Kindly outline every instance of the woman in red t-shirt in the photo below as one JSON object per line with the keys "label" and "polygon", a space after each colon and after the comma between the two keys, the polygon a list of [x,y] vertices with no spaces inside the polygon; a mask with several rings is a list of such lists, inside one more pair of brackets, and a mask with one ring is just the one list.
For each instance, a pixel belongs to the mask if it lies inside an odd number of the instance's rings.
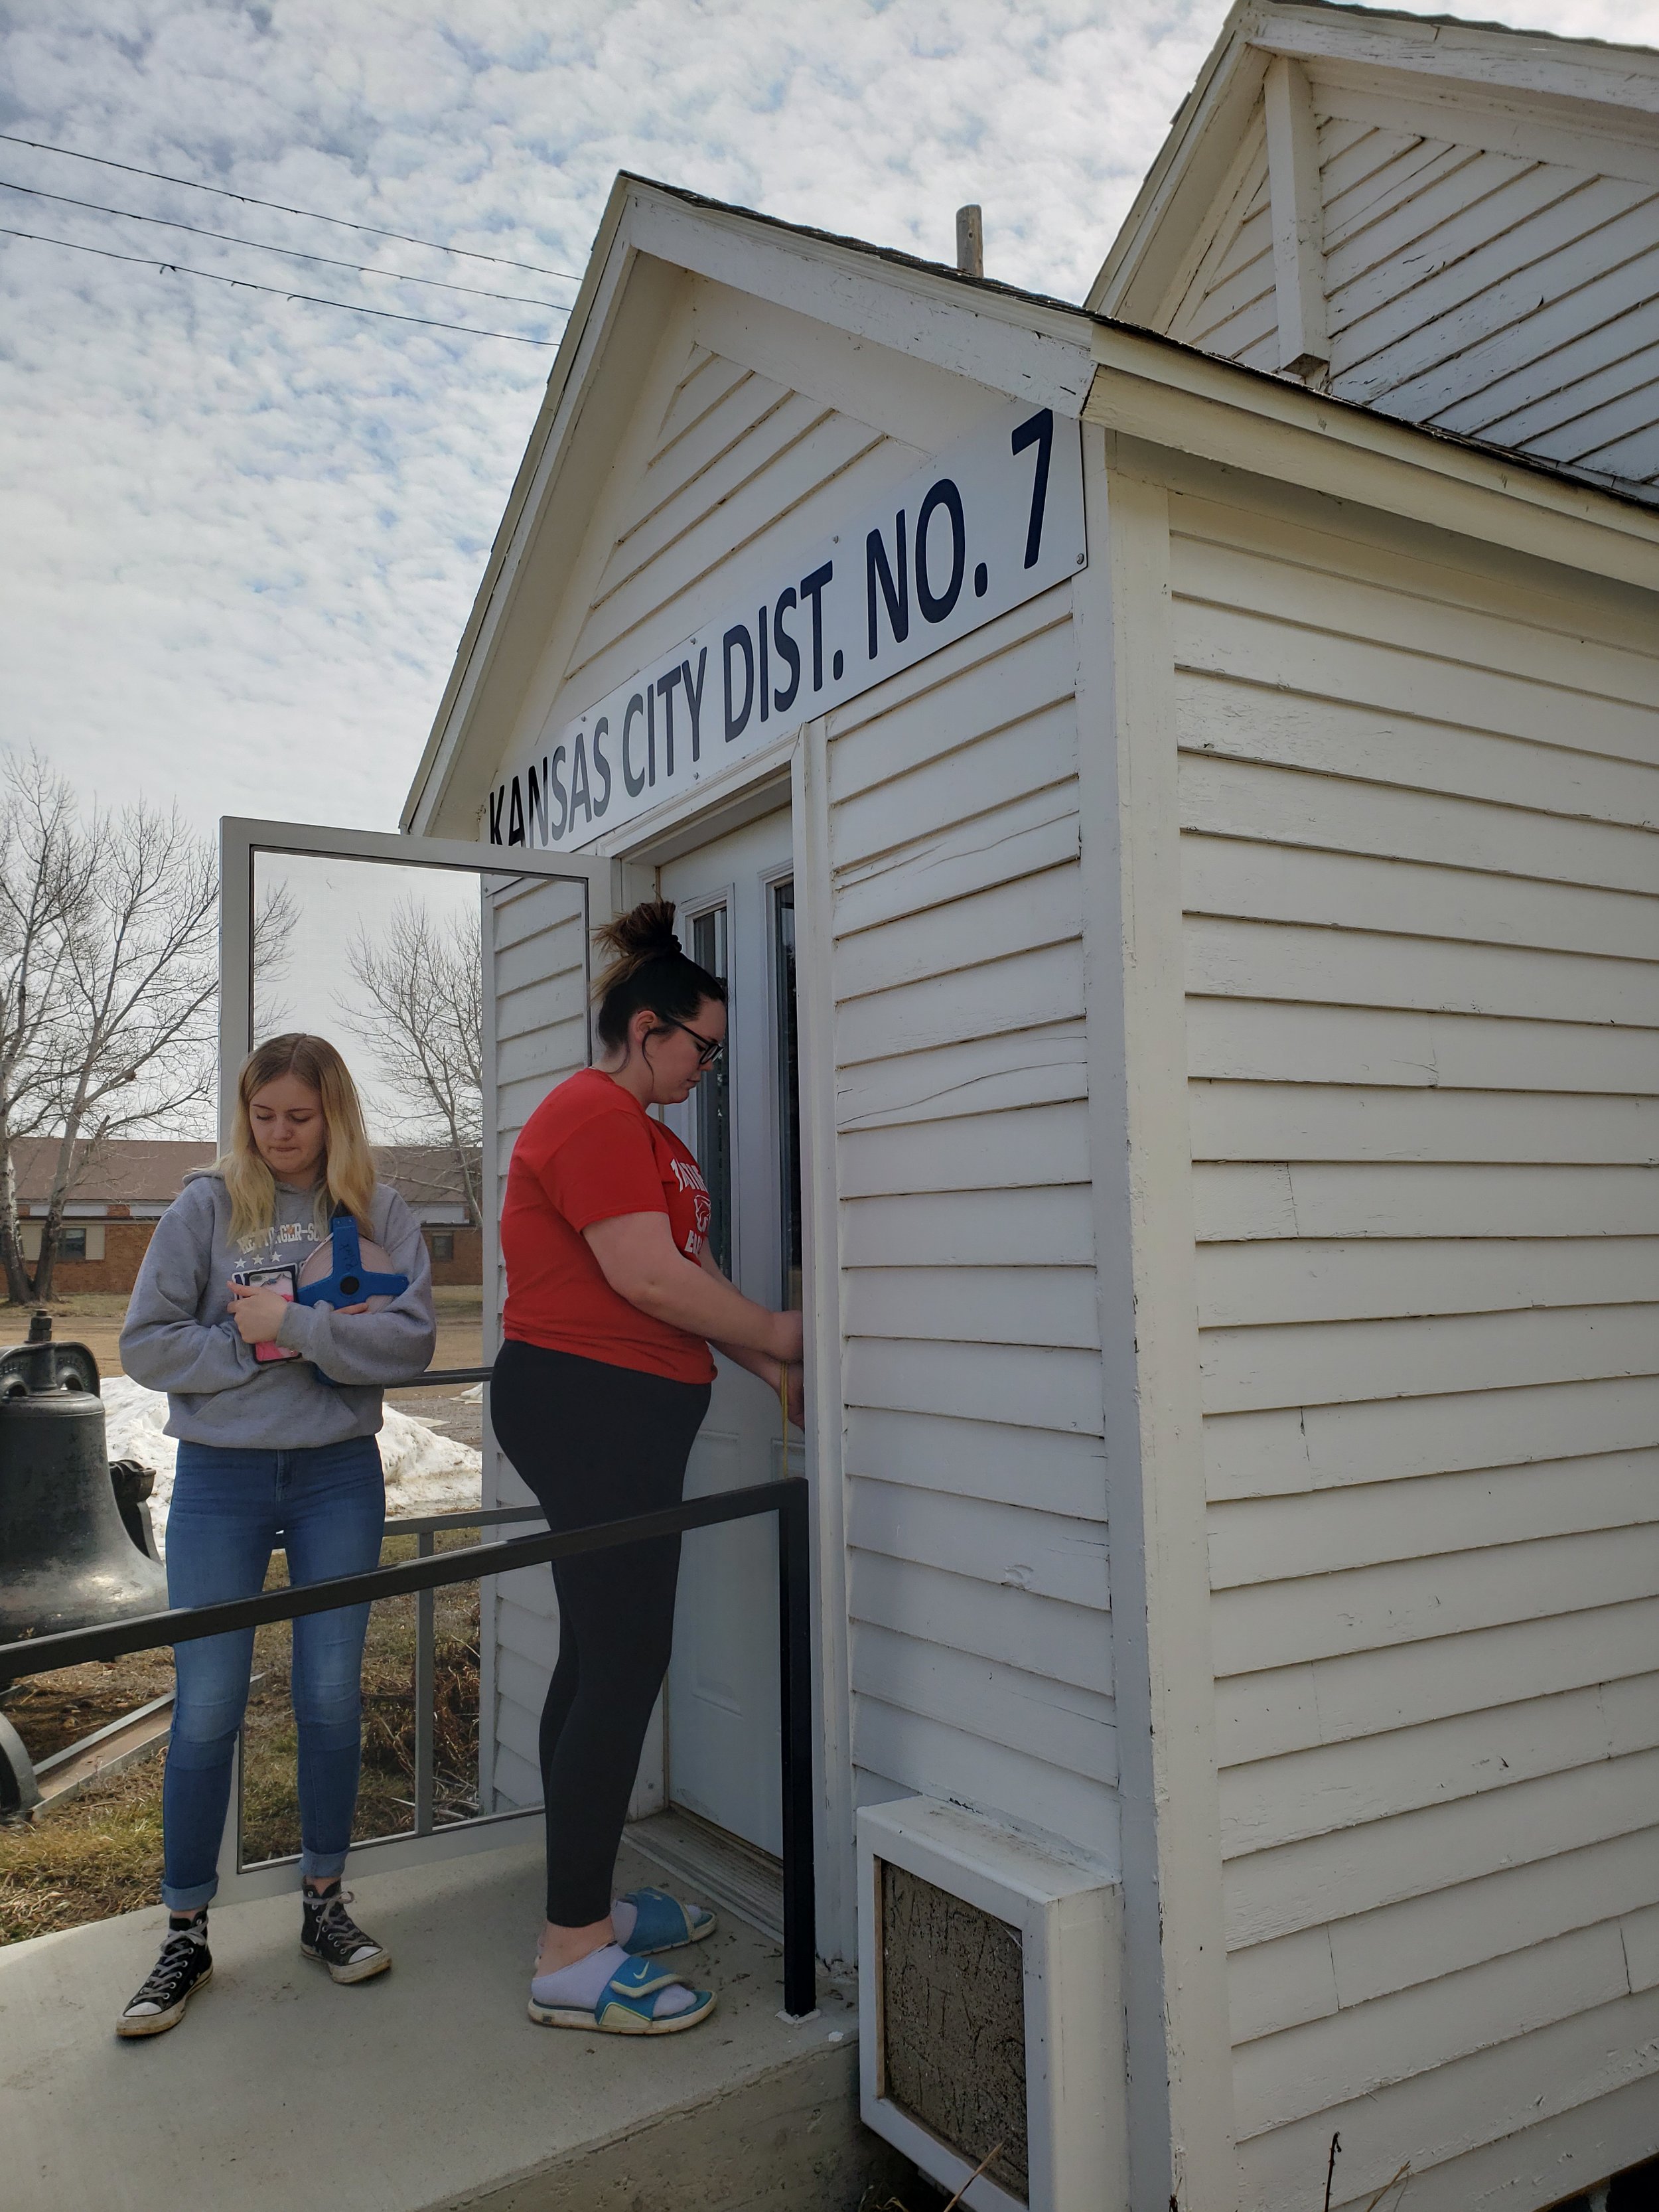
{"label": "woman in red t-shirt", "polygon": [[[558,1531],[665,1509],[679,1503],[689,1452],[707,1410],[714,1370],[709,1345],[788,1395],[793,1418],[801,1414],[802,1316],[755,1304],[726,1281],[707,1249],[710,1200],[693,1154],[647,1109],[684,1102],[724,1045],[726,985],[681,952],[670,903],[650,902],[596,933],[613,957],[596,987],[600,1061],[561,1083],[532,1114],[514,1148],[501,1229],[508,1290],[489,1405],[497,1440]],[[680,1545],[675,1536],[555,1562],[561,1645],[539,1730],[547,1840],[547,1916],[532,1986],[530,2015],[539,2023],[645,2035],[678,2032],[706,2019],[716,2002],[653,1963],[653,1955],[712,1933],[714,1916],[649,1889],[612,1901],[610,1881],[646,1731],[669,1661]]]}

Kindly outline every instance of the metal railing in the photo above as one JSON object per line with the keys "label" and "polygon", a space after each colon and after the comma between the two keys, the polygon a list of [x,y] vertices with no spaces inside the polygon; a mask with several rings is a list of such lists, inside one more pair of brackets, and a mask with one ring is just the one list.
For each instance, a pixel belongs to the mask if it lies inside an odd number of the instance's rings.
{"label": "metal railing", "polygon": [[[781,1707],[781,1766],[785,2013],[799,2018],[816,2004],[812,1730],[811,1680],[809,1492],[804,1477],[788,1477],[690,1500],[673,1508],[586,1527],[434,1552],[433,1538],[441,1528],[539,1517],[534,1507],[478,1508],[388,1526],[388,1534],[415,1534],[421,1550],[415,1560],[198,1607],[173,1609],[112,1626],[70,1631],[0,1645],[0,1679],[15,1679],[410,1593],[417,1596],[416,1683],[416,1834],[433,1834],[433,1591],[449,1585],[577,1555],[770,1514],[777,1515]],[[437,1370],[419,1378],[420,1385],[485,1379],[488,1370]]]}

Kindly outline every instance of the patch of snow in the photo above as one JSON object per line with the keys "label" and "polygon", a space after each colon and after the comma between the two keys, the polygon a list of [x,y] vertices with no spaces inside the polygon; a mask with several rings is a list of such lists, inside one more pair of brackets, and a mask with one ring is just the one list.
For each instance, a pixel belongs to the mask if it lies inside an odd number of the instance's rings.
{"label": "patch of snow", "polygon": [[481,1503],[481,1452],[446,1435],[386,1403],[379,1442],[386,1481],[388,1517],[401,1517],[454,1510]]}
{"label": "patch of snow", "polygon": [[[379,1443],[385,1474],[388,1518],[394,1519],[460,1510],[481,1502],[481,1454],[386,1404]],[[167,1398],[120,1374],[104,1380],[102,1389],[109,1459],[132,1459],[153,1469],[157,1480],[149,1504],[159,1546],[165,1549],[165,1524],[173,1483],[178,1444],[163,1432],[167,1413]]]}

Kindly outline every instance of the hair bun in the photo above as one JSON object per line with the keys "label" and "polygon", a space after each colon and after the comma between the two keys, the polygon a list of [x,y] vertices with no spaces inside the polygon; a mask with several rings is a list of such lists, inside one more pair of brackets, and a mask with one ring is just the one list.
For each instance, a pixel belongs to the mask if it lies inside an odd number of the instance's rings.
{"label": "hair bun", "polygon": [[627,913],[599,927],[594,933],[599,941],[619,960],[635,963],[665,955],[679,955],[682,948],[673,927],[676,908],[672,901],[643,902]]}
{"label": "hair bun", "polygon": [[600,1042],[614,1049],[626,1045],[628,1023],[641,1006],[684,1027],[707,999],[726,1003],[726,982],[685,956],[673,927],[676,908],[672,901],[647,901],[593,930],[594,940],[609,959],[592,986],[592,997],[599,1008],[597,1030]]}

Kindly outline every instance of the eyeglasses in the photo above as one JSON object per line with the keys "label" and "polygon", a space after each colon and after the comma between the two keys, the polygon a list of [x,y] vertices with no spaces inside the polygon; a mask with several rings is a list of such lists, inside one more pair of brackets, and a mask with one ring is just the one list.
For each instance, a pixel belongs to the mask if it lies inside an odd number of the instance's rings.
{"label": "eyeglasses", "polygon": [[671,1017],[662,1016],[661,1019],[666,1026],[679,1030],[690,1037],[698,1047],[698,1066],[703,1069],[712,1066],[724,1049],[725,1039],[709,1040],[686,1024]]}

